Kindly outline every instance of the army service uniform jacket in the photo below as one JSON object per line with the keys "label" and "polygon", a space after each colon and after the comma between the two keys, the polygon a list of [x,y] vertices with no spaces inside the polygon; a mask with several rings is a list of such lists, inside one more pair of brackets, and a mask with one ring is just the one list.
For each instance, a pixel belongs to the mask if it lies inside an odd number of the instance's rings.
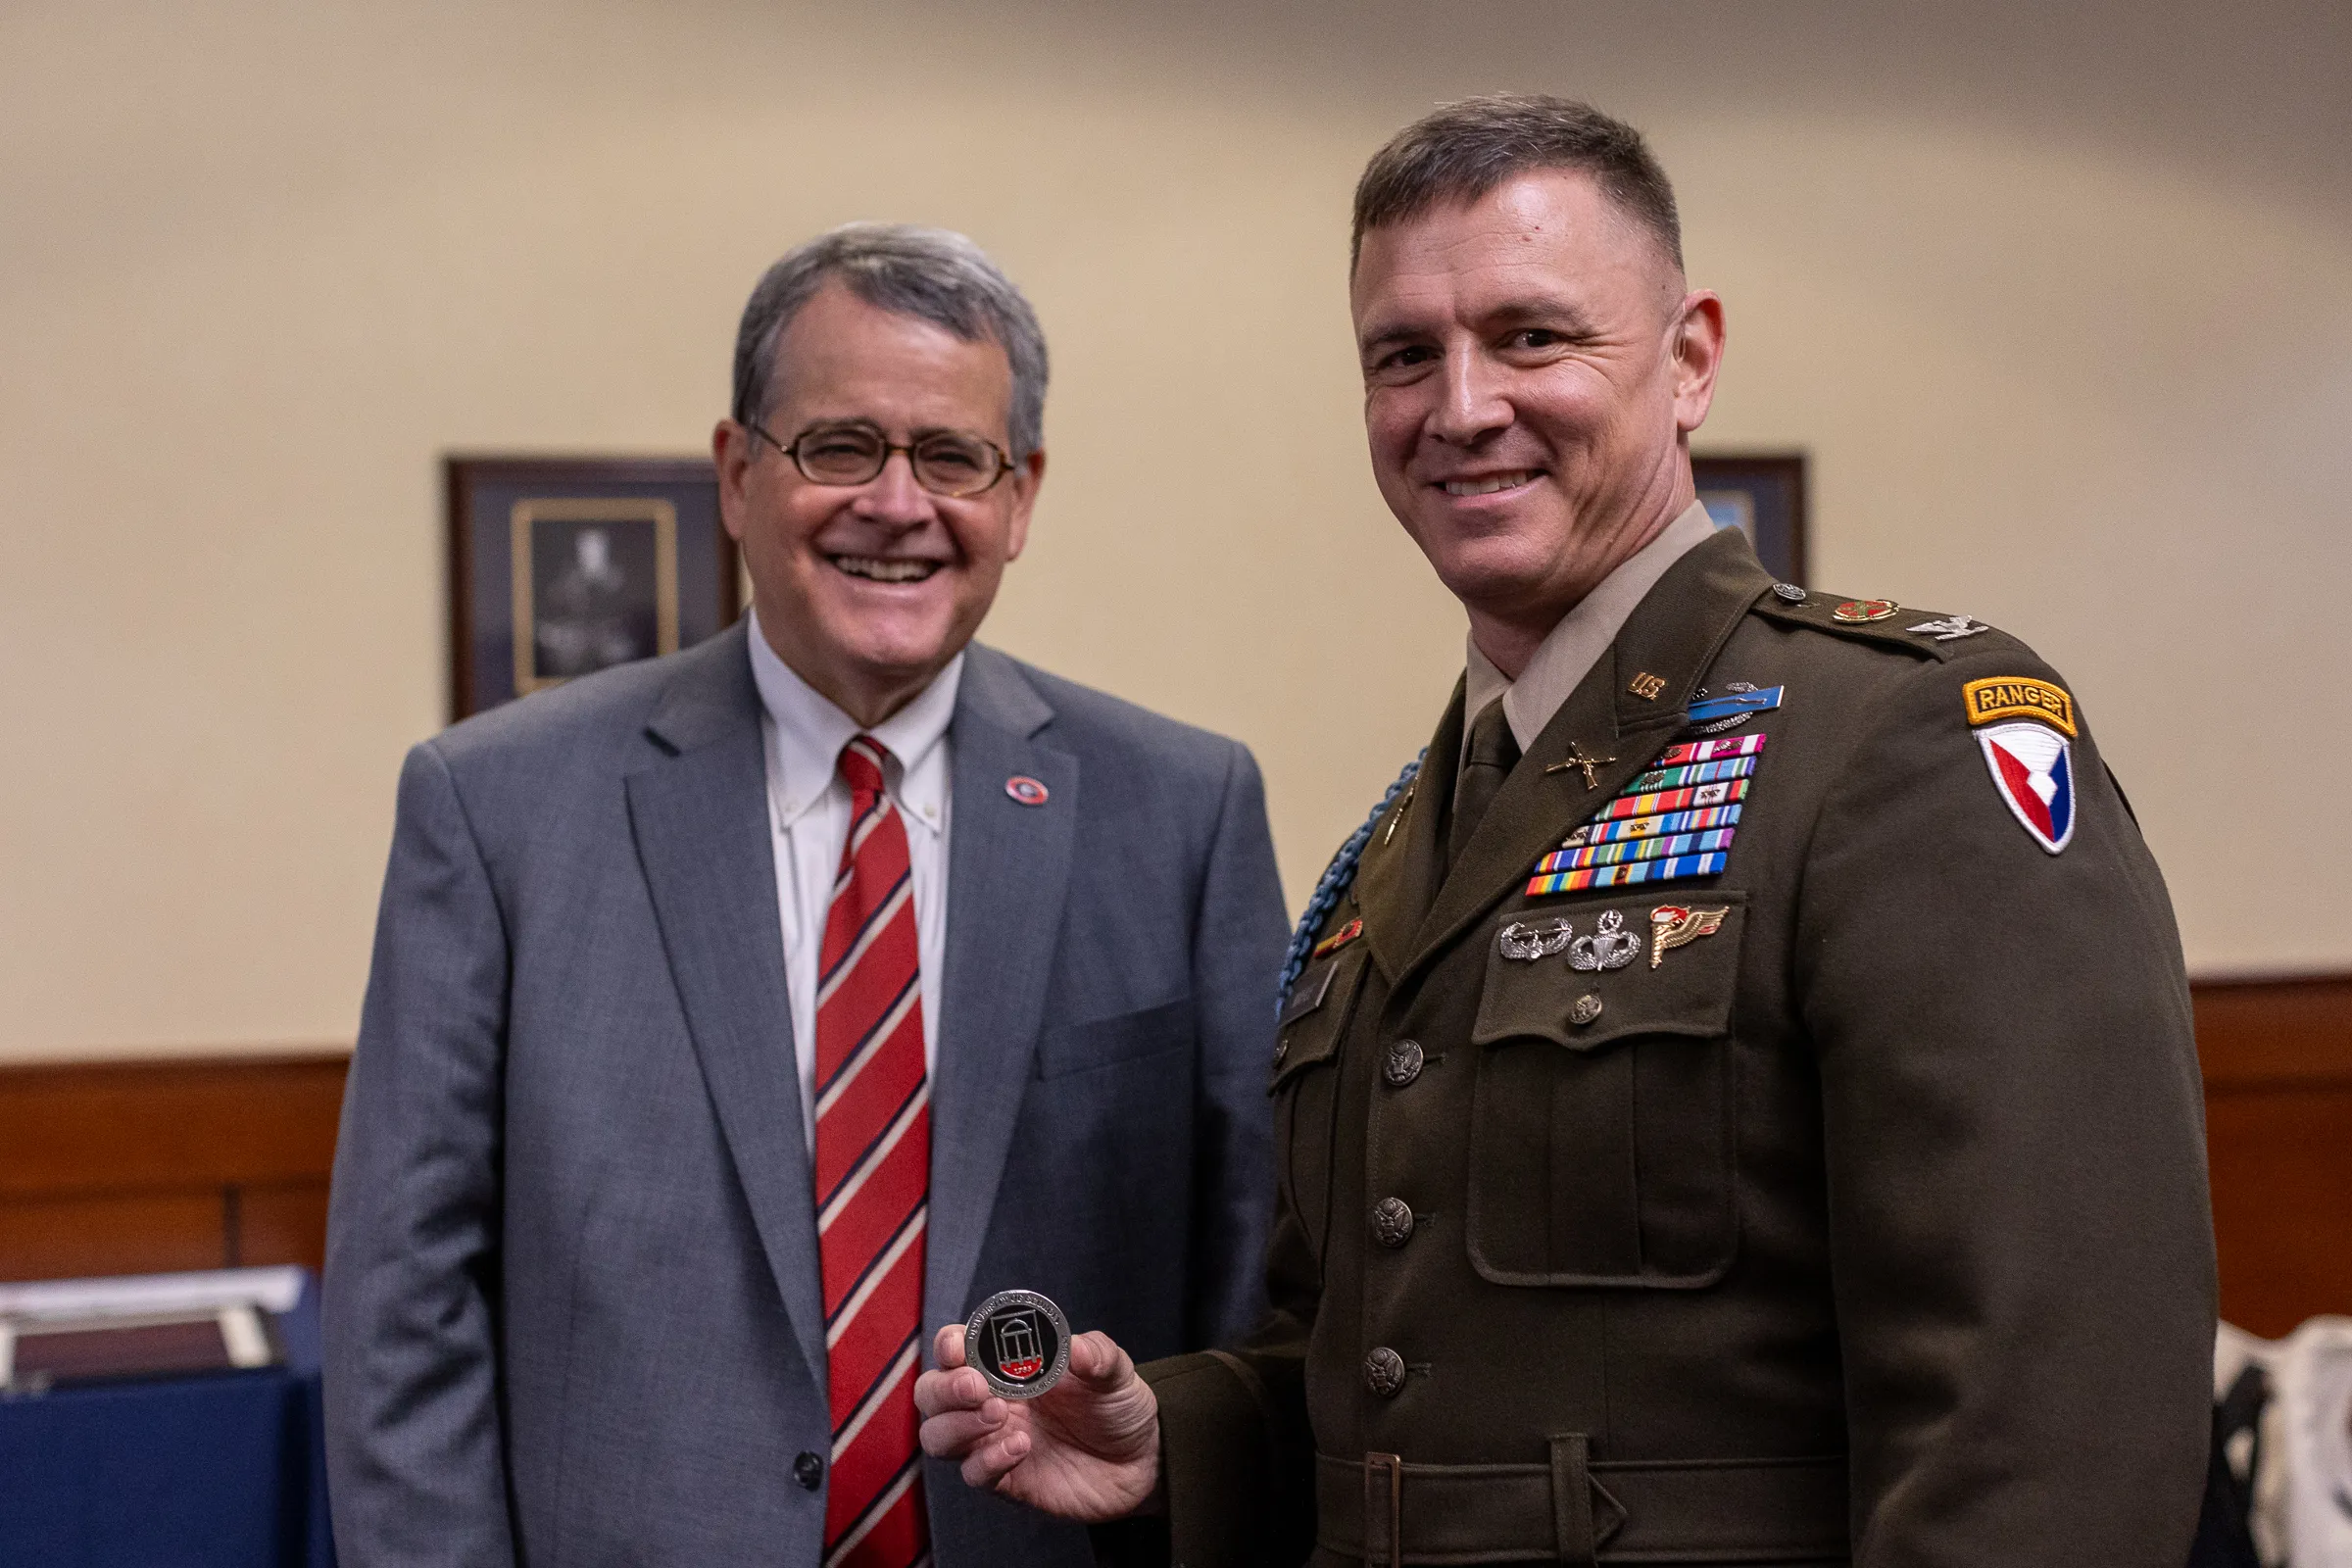
{"label": "army service uniform jacket", "polygon": [[[1154,1362],[1174,1559],[1182,1564],[1574,1562],[2179,1566],[2186,1557],[2206,1469],[2215,1292],[2197,1065],[2179,942],[2159,871],[2060,678],[2018,641],[1969,620],[1777,592],[1740,536],[1725,531],[1673,565],[1502,784],[1456,865],[1442,863],[1464,720],[1458,688],[1415,783],[1375,819],[1351,886],[1319,924],[1315,954],[1289,993],[1272,1072],[1281,1199],[1268,1265],[1274,1313],[1243,1349]],[[1739,687],[1767,709],[1710,737],[1687,719],[1695,693]],[[1713,790],[1657,764],[1717,755]]]}

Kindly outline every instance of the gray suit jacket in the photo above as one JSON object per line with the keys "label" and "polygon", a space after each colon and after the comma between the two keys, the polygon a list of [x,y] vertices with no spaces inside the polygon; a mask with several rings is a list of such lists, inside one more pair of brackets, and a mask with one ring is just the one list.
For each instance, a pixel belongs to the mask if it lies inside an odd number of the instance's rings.
{"label": "gray suit jacket", "polygon": [[[409,754],[337,1156],[325,1281],[328,1450],[337,1542],[347,1565],[817,1564],[824,1495],[795,1480],[796,1456],[829,1450],[819,1273],[767,828],[760,709],[741,623],[698,649],[588,678],[459,725]],[[958,1321],[989,1292],[1031,1287],[1146,1358],[1236,1337],[1256,1318],[1271,1188],[1264,1070],[1285,924],[1257,771],[1246,749],[972,647],[954,718],[950,914],[935,1095],[925,1324]],[[1091,1562],[1084,1533],[971,1491],[936,1464],[926,1481],[938,1562],[947,1566]],[[1052,799],[1028,808],[1004,794],[1013,773],[1042,779]]]}

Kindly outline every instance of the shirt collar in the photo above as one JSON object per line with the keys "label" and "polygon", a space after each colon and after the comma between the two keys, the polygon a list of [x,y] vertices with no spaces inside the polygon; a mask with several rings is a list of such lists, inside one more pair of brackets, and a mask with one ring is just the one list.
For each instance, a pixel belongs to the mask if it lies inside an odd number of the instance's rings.
{"label": "shirt collar", "polygon": [[[863,730],[857,721],[809,685],[775,654],[760,630],[756,610],[751,612],[749,647],[754,677],[768,720],[772,807],[780,829],[820,804],[836,778],[841,749]],[[938,834],[947,817],[948,768],[925,765],[941,747],[954,714],[965,656],[959,651],[922,692],[869,732],[892,754],[885,784],[906,819]]]}
{"label": "shirt collar", "polygon": [[1530,747],[1618,635],[1635,609],[1674,563],[1716,531],[1703,506],[1694,501],[1653,539],[1622,564],[1573,607],[1546,636],[1515,682],[1509,679],[1467,638],[1465,688],[1465,738],[1470,721],[1499,695],[1515,741],[1523,750]]}

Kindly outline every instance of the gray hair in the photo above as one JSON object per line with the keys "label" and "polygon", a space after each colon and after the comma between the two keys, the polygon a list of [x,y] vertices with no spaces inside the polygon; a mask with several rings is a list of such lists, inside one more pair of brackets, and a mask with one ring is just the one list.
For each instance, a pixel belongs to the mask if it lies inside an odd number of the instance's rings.
{"label": "gray hair", "polygon": [[1593,175],[1609,201],[1656,239],[1678,271],[1684,267],[1676,199],[1664,170],[1637,130],[1583,102],[1545,95],[1497,93],[1446,104],[1398,133],[1369,162],[1355,191],[1350,257],[1351,274],[1366,231],[1418,218],[1443,203],[1472,203],[1516,175],[1545,169],[1577,170]]}
{"label": "gray hair", "polygon": [[734,354],[733,417],[747,427],[766,416],[779,337],[799,312],[828,282],[837,279],[870,306],[929,322],[967,342],[993,340],[1004,351],[1010,368],[1011,391],[1007,436],[1016,462],[1040,449],[1049,366],[1045,337],[1030,303],[975,242],[952,230],[908,224],[853,221],[793,249],[767,270],[746,302]]}

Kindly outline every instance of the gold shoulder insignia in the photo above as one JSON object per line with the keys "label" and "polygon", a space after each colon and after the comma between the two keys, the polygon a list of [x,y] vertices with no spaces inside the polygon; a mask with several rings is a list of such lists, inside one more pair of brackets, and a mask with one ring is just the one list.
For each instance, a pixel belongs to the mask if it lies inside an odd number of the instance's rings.
{"label": "gold shoulder insignia", "polygon": [[1962,689],[1968,723],[1975,727],[2001,719],[2021,717],[2039,719],[2073,737],[2079,734],[2072,696],[2058,685],[2028,677],[1996,677],[1968,681]]}

